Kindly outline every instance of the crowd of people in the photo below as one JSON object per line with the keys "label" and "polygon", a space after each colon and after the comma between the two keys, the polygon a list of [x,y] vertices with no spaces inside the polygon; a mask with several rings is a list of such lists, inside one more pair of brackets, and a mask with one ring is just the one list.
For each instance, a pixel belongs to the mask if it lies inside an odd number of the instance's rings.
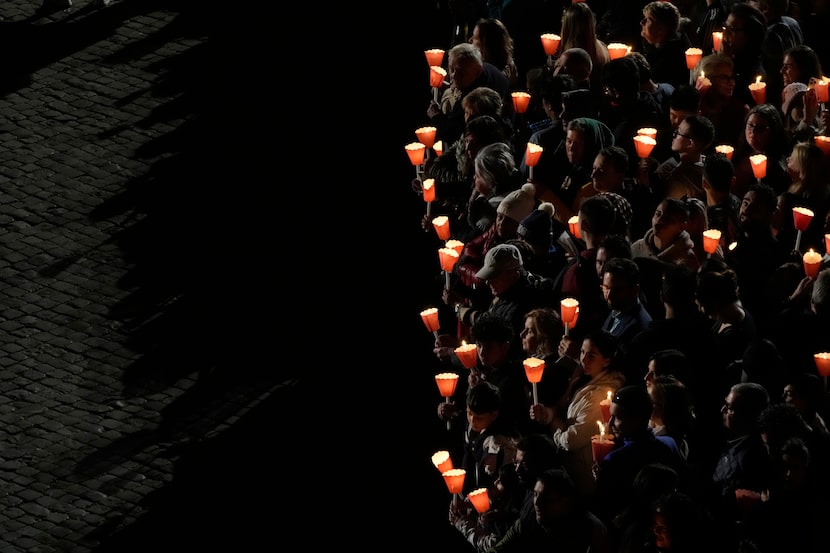
{"label": "crowd of people", "polygon": [[[830,118],[824,67],[830,66],[830,51],[820,33],[830,18],[829,3],[813,1],[488,2],[438,2],[447,44],[423,44],[423,49],[442,49],[443,82],[424,87],[422,115],[410,125],[436,131],[409,186],[427,207],[419,224],[436,251],[434,276],[422,284],[431,299],[422,308],[436,375],[456,377],[454,391],[416,401],[434,402],[436,480],[446,479],[448,491],[440,516],[458,539],[434,543],[434,550],[479,553],[551,551],[621,553],[826,551],[823,524],[830,512],[830,448],[828,374],[815,354],[830,352],[830,148]],[[544,51],[542,34],[561,38],[554,53]],[[526,109],[513,102],[516,91],[531,95]],[[472,362],[460,354],[468,343],[476,346]],[[450,483],[451,469],[464,477],[457,489]],[[700,49],[699,59],[687,63],[687,50]],[[439,223],[449,224],[449,236],[440,234]],[[426,314],[435,308],[438,319],[429,323]],[[765,98],[752,91],[764,82]],[[531,376],[541,362],[542,378]],[[472,501],[484,494],[485,507]]]}

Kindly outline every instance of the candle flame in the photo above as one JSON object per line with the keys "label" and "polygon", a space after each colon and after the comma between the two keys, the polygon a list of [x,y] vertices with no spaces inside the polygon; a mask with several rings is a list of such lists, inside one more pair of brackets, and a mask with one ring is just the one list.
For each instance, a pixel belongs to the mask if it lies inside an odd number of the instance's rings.
{"label": "candle flame", "polygon": [[762,76],[760,75],[759,74],[756,78],[755,82],[756,84],[761,82]]}

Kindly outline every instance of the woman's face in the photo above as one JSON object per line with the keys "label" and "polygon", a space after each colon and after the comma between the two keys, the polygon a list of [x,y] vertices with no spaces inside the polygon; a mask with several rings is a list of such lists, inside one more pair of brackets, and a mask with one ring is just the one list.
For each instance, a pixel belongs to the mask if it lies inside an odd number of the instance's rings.
{"label": "woman's face", "polygon": [[524,329],[521,331],[520,335],[522,342],[522,347],[524,352],[529,355],[533,355],[537,351],[539,344],[539,334],[535,317],[526,317]]}
{"label": "woman's face", "polygon": [[583,343],[580,353],[580,362],[583,368],[583,373],[593,378],[605,370],[610,365],[611,360],[603,355],[599,349],[591,340],[586,338]]}
{"label": "woman's face", "polygon": [[802,172],[800,164],[796,156],[792,153],[786,158],[787,166],[787,170],[789,175],[791,179],[796,180],[800,180],[802,177]]}
{"label": "woman's face", "polygon": [[478,24],[474,28],[471,38],[470,37],[469,42],[477,48],[483,54],[482,48],[482,44],[480,34],[480,30]]}
{"label": "woman's face", "polygon": [[799,69],[792,58],[789,54],[785,54],[780,71],[783,81],[783,87],[794,82],[802,82]]}
{"label": "woman's face", "polygon": [[581,162],[583,157],[585,148],[583,132],[578,130],[568,130],[566,136],[565,143],[566,155],[570,163],[575,166]]}
{"label": "woman's face", "polygon": [[499,237],[504,240],[512,239],[517,237],[517,232],[519,223],[503,214],[499,213],[496,217],[495,223],[496,227],[496,232]]}
{"label": "woman's face", "polygon": [[652,228],[655,236],[664,244],[672,243],[685,228],[686,224],[677,216],[666,212],[667,205],[666,202],[661,202],[655,210],[652,219]]}
{"label": "woman's face", "polygon": [[474,175],[474,186],[477,192],[485,197],[490,195],[494,189],[492,185],[485,179],[481,175],[478,169],[476,169]]}
{"label": "woman's face", "polygon": [[747,142],[755,152],[765,152],[770,142],[771,130],[768,122],[764,117],[757,113],[753,113],[749,117],[745,126],[745,137]]}

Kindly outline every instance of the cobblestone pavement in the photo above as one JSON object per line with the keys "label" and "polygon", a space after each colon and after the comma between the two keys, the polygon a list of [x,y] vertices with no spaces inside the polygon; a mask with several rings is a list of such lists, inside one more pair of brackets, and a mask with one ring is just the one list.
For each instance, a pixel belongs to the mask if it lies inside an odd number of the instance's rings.
{"label": "cobblestone pavement", "polygon": [[[82,0],[65,10],[39,12],[39,1],[17,0],[0,2],[0,342],[0,552],[211,551],[257,525],[256,508],[232,503],[249,499],[245,488],[256,484],[270,459],[265,445],[251,444],[250,437],[287,406],[297,384],[290,372],[260,367],[253,343],[265,332],[242,320],[241,304],[254,299],[255,283],[238,293],[241,280],[231,260],[242,253],[232,242],[244,234],[237,219],[220,215],[239,201],[222,196],[229,189],[240,190],[239,183],[216,183],[229,164],[217,166],[217,144],[234,124],[223,125],[228,112],[213,109],[215,84],[207,3],[119,0],[106,7]],[[229,479],[230,470],[245,474]]]}

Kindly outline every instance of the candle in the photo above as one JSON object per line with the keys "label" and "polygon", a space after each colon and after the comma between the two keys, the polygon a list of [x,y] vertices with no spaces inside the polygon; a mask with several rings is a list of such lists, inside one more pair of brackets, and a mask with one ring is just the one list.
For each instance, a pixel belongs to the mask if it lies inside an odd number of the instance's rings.
{"label": "candle", "polygon": [[431,459],[433,463],[439,471],[442,475],[445,472],[454,468],[449,452],[445,450],[441,450],[436,452],[432,455]]}
{"label": "candle", "polygon": [[425,148],[429,149],[433,147],[435,140],[437,131],[436,127],[429,126],[425,127],[421,127],[415,130],[415,133],[420,143],[424,144]]}
{"label": "candle", "polygon": [[642,159],[648,158],[653,149],[656,145],[656,141],[654,138],[639,134],[633,137],[638,157]]}
{"label": "candle", "polygon": [[810,250],[803,255],[803,264],[806,275],[814,279],[817,277],[821,264],[822,256],[811,248]]}
{"label": "candle", "polygon": [[540,403],[538,402],[537,383],[541,381],[545,365],[545,360],[534,358],[526,358],[523,362],[523,364],[528,381],[532,383],[533,399],[533,405]]}
{"label": "candle", "polygon": [[423,198],[426,203],[426,215],[430,217],[431,211],[431,205],[435,198],[435,185],[434,179],[430,178],[431,179],[425,179],[422,185],[423,193]]}
{"label": "candle", "polygon": [[433,89],[433,98],[436,103],[439,101],[439,89],[444,83],[444,79],[447,74],[446,70],[439,66],[430,66],[430,85]]}
{"label": "candle", "polygon": [[465,469],[457,469],[453,468],[442,473],[442,475],[447,485],[449,491],[454,494],[459,493],[462,491],[464,481],[466,473]]}
{"label": "candle", "polygon": [[417,167],[419,165],[423,163],[424,159],[425,149],[425,145],[419,142],[412,142],[405,146],[406,151],[412,164]]}
{"label": "candle", "polygon": [[[458,374],[454,373],[440,373],[435,376],[436,383],[439,389],[439,392],[443,398],[444,396],[446,404],[451,402],[451,397],[454,393],[458,382]],[[447,430],[450,430],[451,424],[449,420],[446,423]]]}
{"label": "candle", "polygon": [[820,353],[815,353],[814,356],[815,363],[820,376],[826,377],[830,376],[830,352],[824,352]]}
{"label": "candle", "polygon": [[755,177],[759,180],[766,176],[767,162],[767,157],[763,154],[756,154],[749,157],[751,164],[752,170]]}
{"label": "candle", "polygon": [[439,238],[442,240],[446,240],[450,239],[449,220],[447,216],[439,216],[431,220]]}
{"label": "candle", "polygon": [[[610,421],[610,407],[612,400],[612,391],[608,391],[606,398],[600,401],[600,406],[602,417],[604,421]],[[603,433],[602,426],[601,427],[601,434]]]}
{"label": "candle", "polygon": [[568,225],[570,233],[577,239],[581,239],[579,221],[578,215],[573,215],[568,220]]}
{"label": "candle", "polygon": [[703,232],[703,243],[704,251],[710,255],[716,253],[722,234],[720,230],[716,229],[709,229]]}
{"label": "candle", "polygon": [[479,488],[470,492],[467,497],[473,505],[478,513],[483,513],[489,510],[490,506],[490,501],[487,488]]}
{"label": "candle", "polygon": [[748,87],[756,104],[762,104],[766,103],[766,83],[761,81],[761,75],[758,75],[755,82],[750,84]]}
{"label": "candle", "polygon": [[450,276],[453,269],[459,258],[459,254],[454,249],[443,247],[438,250],[440,266],[445,275],[445,289],[450,290],[451,285]]}
{"label": "candle", "polygon": [[824,155],[830,154],[830,137],[822,135],[816,135],[814,139],[815,144],[821,149]]}
{"label": "candle", "polygon": [[525,158],[526,164],[529,168],[529,178],[532,179],[533,177],[533,167],[537,165],[540,159],[541,155],[543,151],[543,147],[534,143],[528,142],[526,148],[526,154]]}
{"label": "candle", "polygon": [[464,243],[458,240],[454,239],[446,240],[445,247],[450,248],[456,251],[460,256],[462,252],[465,245]]}
{"label": "candle", "polygon": [[605,428],[601,421],[597,421],[600,429],[600,434],[592,436],[591,441],[592,453],[592,457],[595,463],[597,463],[603,459],[614,447],[614,441],[612,436],[605,436]]}
{"label": "candle", "polygon": [[613,42],[607,45],[609,53],[611,59],[616,59],[622,57],[626,55],[630,52],[631,47],[621,43]]}
{"label": "candle", "polygon": [[477,348],[476,344],[468,344],[464,341],[462,341],[462,345],[454,349],[457,356],[465,368],[470,369],[476,366],[477,360]]}
{"label": "candle", "polygon": [[701,60],[703,52],[700,48],[691,47],[685,50],[686,62],[687,67],[689,70],[693,70]]}
{"label": "candle", "polygon": [[637,130],[637,135],[646,136],[656,140],[657,130],[656,128],[649,127],[645,128],[641,128]]}
{"label": "candle", "polygon": [[565,336],[568,336],[569,332],[569,327],[575,325],[578,308],[579,303],[577,299],[570,297],[565,297],[560,302],[560,318],[564,324]]}
{"label": "candle", "polygon": [[803,233],[808,227],[814,216],[814,212],[810,209],[798,206],[793,208],[794,225],[797,230],[795,249],[800,251],[800,243]]}
{"label": "candle", "polygon": [[816,92],[816,97],[818,102],[826,102],[830,101],[830,93],[828,90],[828,85],[830,82],[824,77],[820,80],[815,81],[814,88]]}
{"label": "candle", "polygon": [[445,51],[441,49],[434,48],[425,50],[425,55],[429,66],[441,66],[443,62]]}
{"label": "candle", "polygon": [[517,113],[521,114],[526,112],[528,108],[531,97],[530,93],[524,92],[519,91],[517,92],[512,92],[511,95],[514,108]]}
{"label": "candle", "polygon": [[726,144],[722,144],[715,147],[716,152],[724,154],[727,158],[727,159],[731,160],[734,151],[734,147],[730,145]]}
{"label": "candle", "polygon": [[546,55],[551,56],[555,55],[561,41],[561,37],[558,35],[550,33],[546,33],[541,35],[541,41]]}
{"label": "candle", "polygon": [[425,325],[428,330],[434,334],[436,338],[438,337],[439,321],[439,316],[437,308],[434,307],[423,310],[420,314]]}
{"label": "candle", "polygon": [[712,32],[713,46],[713,52],[718,52],[721,47],[723,32],[719,31]]}
{"label": "candle", "polygon": [[710,88],[712,85],[711,80],[705,76],[705,72],[701,71],[697,78],[695,85],[698,90],[702,90]]}
{"label": "candle", "polygon": [[442,154],[443,150],[443,142],[439,140],[433,144],[433,152],[434,150],[436,154],[439,158]]}

